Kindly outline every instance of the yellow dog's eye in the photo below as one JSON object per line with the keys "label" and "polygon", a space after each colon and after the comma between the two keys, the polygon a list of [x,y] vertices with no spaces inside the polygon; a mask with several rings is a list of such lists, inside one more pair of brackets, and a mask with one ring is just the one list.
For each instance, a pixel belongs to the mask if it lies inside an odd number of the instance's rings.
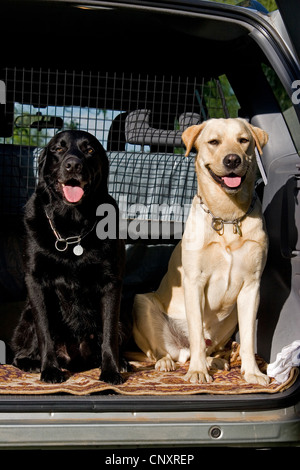
{"label": "yellow dog's eye", "polygon": [[217,139],[213,139],[207,143],[210,143],[208,144],[215,146],[219,145],[219,141]]}
{"label": "yellow dog's eye", "polygon": [[250,141],[246,138],[240,138],[239,141],[241,144],[245,144],[249,142]]}

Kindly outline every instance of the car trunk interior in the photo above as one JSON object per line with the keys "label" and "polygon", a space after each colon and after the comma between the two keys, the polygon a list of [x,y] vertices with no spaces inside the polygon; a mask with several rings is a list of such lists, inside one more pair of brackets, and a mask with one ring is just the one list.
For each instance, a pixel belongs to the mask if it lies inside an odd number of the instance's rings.
{"label": "car trunk interior", "polygon": [[[298,156],[293,141],[265,73],[272,65],[249,33],[251,29],[229,15],[229,10],[217,10],[215,15],[205,6],[198,15],[192,11],[120,5],[94,3],[89,6],[74,2],[11,2],[5,2],[1,33],[2,45],[0,79],[5,84],[6,100],[0,115],[0,210],[2,218],[0,245],[0,338],[6,346],[0,362],[11,363],[10,339],[25,300],[25,292],[22,263],[22,217],[24,205],[34,190],[37,179],[37,163],[40,150],[56,132],[63,128],[80,128],[95,134],[107,150],[110,161],[109,191],[120,205],[126,203],[126,228],[136,216],[136,203],[147,210],[156,204],[174,208],[170,213],[160,208],[158,235],[155,239],[147,237],[137,239],[127,230],[124,236],[127,248],[127,267],[124,282],[124,294],[130,305],[135,294],[155,290],[166,271],[169,257],[180,236],[186,217],[186,210],[197,190],[193,159],[187,160],[180,140],[181,124],[180,117],[201,122],[211,117],[243,117],[270,132],[270,144],[263,157],[263,164],[269,181],[266,188],[258,175],[257,191],[262,201],[270,240],[269,260],[262,280],[261,299],[257,324],[257,352],[268,362],[274,359],[282,347],[296,339],[299,328],[299,267],[292,254],[297,250],[296,203],[293,195],[297,189],[296,165]],[[55,409],[60,410],[106,410],[161,409],[165,410],[220,409],[246,409],[265,408],[291,403],[299,396],[299,379],[291,388],[279,394],[224,395],[126,396],[110,392],[85,396],[55,395],[0,395],[0,409],[15,410]],[[132,112],[149,110],[149,127],[163,135],[146,143],[142,138],[130,138],[124,121]],[[172,228],[169,236],[164,234],[165,224]],[[53,117],[45,124],[41,122],[42,116]],[[151,221],[151,214],[144,213],[144,221]],[[274,128],[272,116],[279,114]]]}

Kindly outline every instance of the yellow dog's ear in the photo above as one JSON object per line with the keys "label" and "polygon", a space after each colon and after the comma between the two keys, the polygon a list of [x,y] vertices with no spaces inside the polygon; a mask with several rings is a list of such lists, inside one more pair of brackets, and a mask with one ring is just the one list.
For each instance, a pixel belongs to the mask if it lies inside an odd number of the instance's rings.
{"label": "yellow dog's ear", "polygon": [[186,147],[186,151],[185,156],[188,156],[196,140],[205,126],[206,122],[201,123],[203,124],[198,125],[194,125],[187,128],[182,134],[182,140]]}
{"label": "yellow dog's ear", "polygon": [[262,154],[262,147],[266,145],[268,141],[269,137],[267,133],[263,130],[250,124],[248,124],[248,126],[253,137],[255,141],[256,145],[257,148],[260,154],[261,156]]}

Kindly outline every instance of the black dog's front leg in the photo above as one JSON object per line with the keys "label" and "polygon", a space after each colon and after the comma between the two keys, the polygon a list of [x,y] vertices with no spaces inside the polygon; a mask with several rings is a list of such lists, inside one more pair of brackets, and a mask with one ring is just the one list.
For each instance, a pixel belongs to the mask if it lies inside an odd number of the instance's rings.
{"label": "black dog's front leg", "polygon": [[102,327],[103,331],[102,348],[102,359],[100,379],[101,380],[115,385],[123,383],[123,379],[119,371],[119,331],[118,326],[119,322],[120,308],[121,288],[117,283],[117,285],[111,283],[106,286],[101,302],[102,312]]}
{"label": "black dog's front leg", "polygon": [[41,380],[45,382],[56,383],[60,383],[66,380],[66,376],[64,372],[60,370],[57,359],[53,340],[50,333],[49,320],[48,313],[46,307],[45,293],[39,282],[35,281],[33,277],[27,275],[27,286],[29,298],[29,301],[32,311],[37,337],[41,363]]}

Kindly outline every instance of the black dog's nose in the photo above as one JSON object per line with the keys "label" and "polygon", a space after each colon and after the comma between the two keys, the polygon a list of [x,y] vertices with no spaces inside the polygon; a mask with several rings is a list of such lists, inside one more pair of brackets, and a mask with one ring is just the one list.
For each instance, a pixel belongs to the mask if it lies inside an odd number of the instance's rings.
{"label": "black dog's nose", "polygon": [[238,167],[241,163],[241,159],[238,155],[234,154],[230,154],[226,156],[223,161],[224,166],[225,166],[230,169],[234,169]]}
{"label": "black dog's nose", "polygon": [[67,171],[70,172],[80,173],[82,169],[82,164],[81,160],[77,157],[75,156],[71,156],[66,159],[64,163],[64,166]]}

